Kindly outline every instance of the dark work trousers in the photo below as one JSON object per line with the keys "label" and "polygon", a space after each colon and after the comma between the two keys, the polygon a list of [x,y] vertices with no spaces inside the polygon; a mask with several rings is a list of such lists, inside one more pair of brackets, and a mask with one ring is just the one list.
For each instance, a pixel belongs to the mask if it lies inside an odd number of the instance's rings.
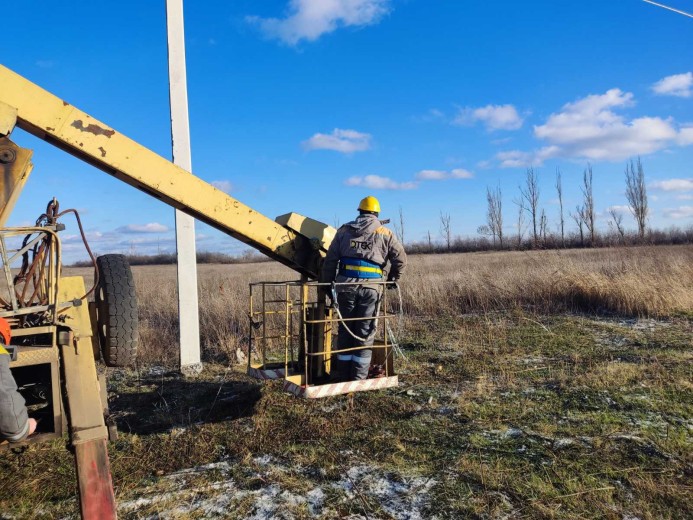
{"label": "dark work trousers", "polygon": [[28,432],[29,427],[27,411],[24,400],[17,390],[17,386],[11,372],[9,365],[10,357],[6,354],[0,354],[0,440],[7,440],[11,442],[22,440]]}
{"label": "dark work trousers", "polygon": [[[343,319],[363,317],[371,317],[375,315],[379,297],[379,291],[374,287],[355,286],[343,288],[337,295],[338,304]],[[347,380],[360,380],[368,377],[372,354],[372,349],[365,348],[359,350],[351,351],[337,354],[335,370],[335,375],[338,379]],[[373,345],[375,321],[374,319],[339,322],[338,339],[338,349],[342,349]],[[350,329],[352,333],[360,338],[365,338],[365,341],[356,339],[345,329],[345,325]]]}

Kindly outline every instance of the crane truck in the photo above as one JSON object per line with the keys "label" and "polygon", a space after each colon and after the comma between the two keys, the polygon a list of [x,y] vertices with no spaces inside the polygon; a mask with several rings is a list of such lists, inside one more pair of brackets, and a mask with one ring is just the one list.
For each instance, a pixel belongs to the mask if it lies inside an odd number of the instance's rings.
{"label": "crane truck", "polygon": [[[12,326],[11,367],[20,387],[30,393],[32,388],[45,388],[38,394],[48,404],[41,409],[46,420],[29,442],[38,442],[68,434],[76,465],[80,511],[84,520],[117,518],[106,442],[115,429],[108,419],[105,378],[98,376],[96,363],[100,355],[109,366],[125,366],[135,358],[137,345],[137,305],[132,274],[124,255],[105,255],[96,259],[96,285],[88,290],[82,277],[62,276],[60,232],[65,227],[59,220],[65,213],[54,199],[32,227],[4,227],[33,167],[31,151],[14,143],[16,128],[25,131],[246,244],[298,272],[301,280],[279,284],[251,284],[250,331],[248,374],[261,379],[284,378],[285,389],[308,398],[397,385],[392,360],[393,338],[386,331],[375,352],[385,371],[379,377],[358,382],[329,384],[332,329],[336,321],[324,298],[315,297],[321,263],[336,231],[330,226],[292,212],[272,220],[0,64],[0,259],[5,277],[0,289],[0,313]],[[265,355],[272,338],[279,337],[286,347],[283,362],[270,363]],[[263,296],[280,285],[282,300],[252,299],[259,289]],[[272,337],[268,324],[279,315],[284,332]],[[263,354],[259,363],[251,361],[253,347]],[[288,345],[296,339],[300,352],[296,357]]]}

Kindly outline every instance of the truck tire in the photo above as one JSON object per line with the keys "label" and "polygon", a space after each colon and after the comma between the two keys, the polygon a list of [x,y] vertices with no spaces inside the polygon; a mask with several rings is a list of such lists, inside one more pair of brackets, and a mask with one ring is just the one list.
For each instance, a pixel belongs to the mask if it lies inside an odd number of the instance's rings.
{"label": "truck tire", "polygon": [[99,342],[102,356],[106,365],[112,367],[125,367],[135,362],[138,344],[138,311],[134,280],[126,256],[118,254],[109,254],[97,257],[97,265],[99,280],[95,291],[96,317]]}

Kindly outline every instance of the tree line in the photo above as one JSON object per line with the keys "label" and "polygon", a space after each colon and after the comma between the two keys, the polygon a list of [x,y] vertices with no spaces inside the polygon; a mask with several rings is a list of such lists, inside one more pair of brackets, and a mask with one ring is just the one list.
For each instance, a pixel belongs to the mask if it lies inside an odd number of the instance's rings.
{"label": "tree line", "polygon": [[[559,211],[555,231],[550,230],[546,212],[540,203],[540,191],[538,174],[532,167],[527,168],[524,183],[518,186],[519,194],[513,199],[516,234],[507,236],[501,186],[487,187],[486,194],[487,208],[485,222],[477,228],[478,238],[462,238],[453,236],[451,214],[441,212],[439,235],[442,241],[434,240],[429,230],[425,240],[406,244],[407,251],[414,253],[567,248],[580,247],[598,247],[620,245],[693,243],[693,226],[687,229],[671,228],[667,230],[651,230],[648,221],[649,211],[644,169],[640,157],[635,161],[631,159],[626,166],[624,174],[628,207],[637,225],[637,231],[626,230],[623,223],[623,213],[614,208],[607,210],[608,231],[598,232],[593,185],[593,170],[590,164],[584,169],[580,188],[581,202],[572,210],[566,211],[564,204],[563,180],[560,168],[556,168],[554,185]],[[404,244],[404,217],[400,207],[398,220],[394,225],[397,236]],[[568,218],[576,224],[573,230],[568,230],[566,224]]]}

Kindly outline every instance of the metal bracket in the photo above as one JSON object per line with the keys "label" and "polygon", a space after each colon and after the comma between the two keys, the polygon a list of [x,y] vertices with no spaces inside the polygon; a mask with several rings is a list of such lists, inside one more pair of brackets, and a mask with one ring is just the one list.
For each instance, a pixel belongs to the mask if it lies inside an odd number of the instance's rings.
{"label": "metal bracket", "polygon": [[16,117],[16,110],[10,108],[0,102],[0,227],[4,226],[25,183],[33,167],[31,161],[32,151],[18,146],[7,137],[3,137],[3,132],[9,132],[13,128]]}
{"label": "metal bracket", "polygon": [[17,361],[17,357],[19,349],[19,346],[13,345],[7,345],[3,347],[5,348],[5,350],[9,353],[10,357],[10,361],[15,362],[13,361]]}
{"label": "metal bracket", "polygon": [[97,426],[92,428],[76,431],[72,431],[72,445],[74,446],[95,440],[107,440],[109,437],[109,433],[106,426]]}
{"label": "metal bracket", "polygon": [[9,136],[14,128],[16,124],[18,111],[16,108],[6,104],[0,101],[0,137],[5,136]]}
{"label": "metal bracket", "polygon": [[57,344],[62,346],[65,345],[65,346],[72,345],[74,341],[74,337],[73,332],[68,330],[59,331],[57,335]]}

